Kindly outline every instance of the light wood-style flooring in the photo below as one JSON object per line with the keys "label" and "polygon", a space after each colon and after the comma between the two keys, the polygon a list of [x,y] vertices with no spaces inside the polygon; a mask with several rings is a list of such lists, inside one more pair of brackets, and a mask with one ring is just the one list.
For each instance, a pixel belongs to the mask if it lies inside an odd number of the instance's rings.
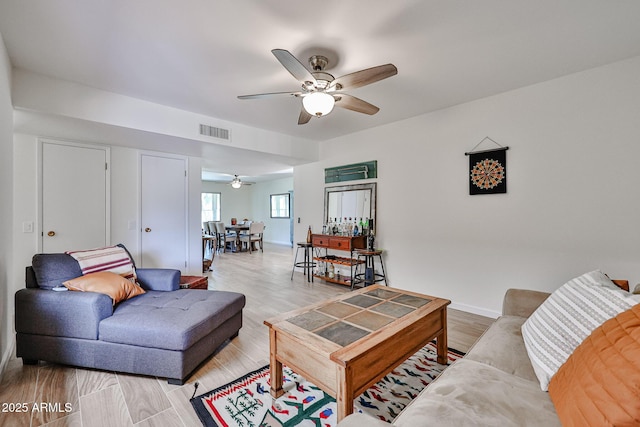
{"label": "light wood-style flooring", "polygon": [[[222,253],[216,255],[209,273],[209,289],[238,291],[247,295],[247,304],[244,310],[244,325],[237,337],[199,367],[184,386],[168,385],[165,379],[76,368],[42,362],[35,366],[23,366],[20,359],[11,359],[0,383],[0,426],[73,426],[96,427],[106,426],[169,427],[188,427],[201,425],[189,402],[194,390],[194,382],[199,382],[197,395],[216,388],[269,363],[268,328],[263,325],[263,320],[277,314],[317,302],[337,294],[348,292],[347,288],[322,282],[308,283],[300,270],[296,270],[293,280],[290,280],[294,250],[286,246],[265,244],[264,252]],[[464,312],[448,309],[448,345],[465,352],[494,320]]]}

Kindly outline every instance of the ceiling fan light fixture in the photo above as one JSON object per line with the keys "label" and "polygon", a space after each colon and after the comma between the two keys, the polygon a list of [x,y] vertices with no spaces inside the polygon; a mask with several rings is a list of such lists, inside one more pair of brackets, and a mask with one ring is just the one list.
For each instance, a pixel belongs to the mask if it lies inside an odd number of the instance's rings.
{"label": "ceiling fan light fixture", "polygon": [[232,181],[231,184],[232,188],[237,189],[241,188],[242,184],[241,180],[239,179],[237,175],[236,175]]}
{"label": "ceiling fan light fixture", "polygon": [[334,97],[326,93],[322,92],[314,92],[305,96],[304,96],[302,101],[304,109],[310,114],[319,117],[329,114],[333,109],[335,102]]}

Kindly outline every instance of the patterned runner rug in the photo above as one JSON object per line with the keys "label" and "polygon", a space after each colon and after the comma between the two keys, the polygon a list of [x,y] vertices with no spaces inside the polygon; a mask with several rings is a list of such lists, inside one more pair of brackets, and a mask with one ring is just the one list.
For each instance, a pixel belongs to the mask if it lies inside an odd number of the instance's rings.
{"label": "patterned runner rug", "polygon": [[[285,366],[284,370],[284,386],[285,394],[274,402],[269,392],[270,385],[269,366],[265,366],[228,384],[191,399],[191,404],[205,427],[240,427],[313,426],[331,427],[337,425],[336,406],[335,399]],[[436,363],[436,344],[429,343],[388,375],[355,399],[355,411],[366,413],[390,423],[407,404],[439,374],[448,366]],[[463,353],[449,348],[448,357],[450,364],[463,357]]]}

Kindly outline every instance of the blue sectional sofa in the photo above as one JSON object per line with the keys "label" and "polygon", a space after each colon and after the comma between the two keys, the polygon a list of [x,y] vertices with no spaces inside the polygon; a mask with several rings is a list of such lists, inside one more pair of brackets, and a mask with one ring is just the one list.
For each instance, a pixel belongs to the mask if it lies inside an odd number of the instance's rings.
{"label": "blue sectional sofa", "polygon": [[136,268],[139,285],[147,292],[114,305],[109,295],[94,292],[54,291],[62,282],[82,275],[78,262],[68,254],[54,254],[38,254],[33,257],[32,266],[26,268],[26,288],[15,293],[16,354],[27,364],[35,364],[40,360],[69,365],[167,378],[170,384],[183,384],[193,370],[229,339],[236,337],[242,325],[242,310],[245,304],[245,295],[233,292],[179,289],[180,270]]}

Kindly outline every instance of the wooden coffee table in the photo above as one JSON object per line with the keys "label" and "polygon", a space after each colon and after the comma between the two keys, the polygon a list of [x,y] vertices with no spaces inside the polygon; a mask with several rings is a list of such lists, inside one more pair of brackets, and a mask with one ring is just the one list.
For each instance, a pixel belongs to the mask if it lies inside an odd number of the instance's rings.
{"label": "wooden coffee table", "polygon": [[353,412],[353,400],[434,338],[437,340],[437,361],[442,364],[447,364],[447,308],[451,301],[404,290],[378,285],[373,285],[329,299],[320,303],[283,314],[263,321],[270,329],[270,359],[271,393],[275,399],[283,394],[282,364],[286,364],[293,370],[321,388],[337,400],[338,421]]}

